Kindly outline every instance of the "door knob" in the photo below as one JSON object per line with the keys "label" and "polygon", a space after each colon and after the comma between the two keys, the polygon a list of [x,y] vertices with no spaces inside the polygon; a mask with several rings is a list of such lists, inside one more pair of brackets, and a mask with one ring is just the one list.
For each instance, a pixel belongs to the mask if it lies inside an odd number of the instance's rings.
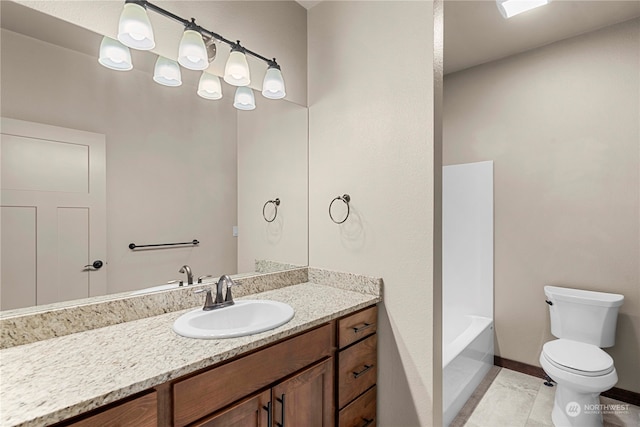
{"label": "door knob", "polygon": [[96,270],[100,269],[104,264],[103,261],[99,260],[97,260],[92,263],[93,264],[85,265],[85,268],[92,268]]}

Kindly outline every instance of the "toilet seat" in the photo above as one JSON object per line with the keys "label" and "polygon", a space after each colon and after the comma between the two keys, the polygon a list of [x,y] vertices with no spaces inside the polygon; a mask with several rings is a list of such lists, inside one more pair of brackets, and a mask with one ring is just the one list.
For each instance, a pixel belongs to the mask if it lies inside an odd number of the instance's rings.
{"label": "toilet seat", "polygon": [[593,377],[602,376],[610,373],[614,370],[613,359],[601,349],[595,345],[564,339],[557,339],[544,344],[542,354],[549,363],[559,369],[578,375]]}

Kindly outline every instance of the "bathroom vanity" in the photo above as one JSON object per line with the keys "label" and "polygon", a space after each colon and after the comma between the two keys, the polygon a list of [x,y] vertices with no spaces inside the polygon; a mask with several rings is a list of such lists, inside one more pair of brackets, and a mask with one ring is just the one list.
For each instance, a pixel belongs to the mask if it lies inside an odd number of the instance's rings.
{"label": "bathroom vanity", "polygon": [[225,426],[229,425],[342,426],[374,425],[376,412],[377,344],[377,306],[380,296],[309,281],[251,295],[252,299],[270,299],[285,302],[294,308],[296,314],[290,322],[273,330],[250,336],[219,340],[203,340],[180,337],[170,327],[184,310],[9,348],[2,350],[2,425],[121,426]]}

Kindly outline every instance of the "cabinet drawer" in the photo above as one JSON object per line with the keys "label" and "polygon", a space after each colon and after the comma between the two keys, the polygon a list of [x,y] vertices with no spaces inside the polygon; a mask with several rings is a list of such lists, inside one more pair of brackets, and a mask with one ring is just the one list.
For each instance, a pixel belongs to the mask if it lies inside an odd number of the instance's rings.
{"label": "cabinet drawer", "polygon": [[358,398],[339,412],[339,427],[375,427],[376,423],[376,387],[374,387]]}
{"label": "cabinet drawer", "polygon": [[152,392],[143,396],[118,405],[105,410],[96,414],[75,422],[62,424],[71,427],[93,427],[97,426],[106,427],[157,427],[157,392]]}
{"label": "cabinet drawer", "polygon": [[338,340],[339,348],[345,347],[377,331],[377,306],[372,307],[364,310],[339,320],[338,323]]}
{"label": "cabinet drawer", "polygon": [[173,387],[174,409],[174,426],[181,427],[212,413],[266,386],[315,362],[323,357],[332,355],[333,349],[333,324],[328,324],[318,328],[205,372],[175,383]]}
{"label": "cabinet drawer", "polygon": [[377,373],[377,335],[374,334],[349,348],[344,350],[339,353],[339,384],[338,395],[339,408],[343,408],[347,404],[376,383]]}

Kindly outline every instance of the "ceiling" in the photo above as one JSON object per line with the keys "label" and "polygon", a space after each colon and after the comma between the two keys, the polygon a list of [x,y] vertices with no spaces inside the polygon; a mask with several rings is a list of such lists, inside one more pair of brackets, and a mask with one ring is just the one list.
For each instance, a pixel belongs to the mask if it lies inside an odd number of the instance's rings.
{"label": "ceiling", "polygon": [[[502,18],[494,0],[444,0],[444,74],[458,71],[525,51],[624,21],[640,16],[640,0],[553,0],[550,4],[508,19]],[[295,0],[308,10],[323,0]]]}
{"label": "ceiling", "polygon": [[505,57],[627,20],[640,16],[640,1],[598,1],[580,0],[576,1],[556,0],[547,5],[508,19],[502,18],[493,0],[452,1],[446,0],[444,8],[444,68],[446,74]]}

